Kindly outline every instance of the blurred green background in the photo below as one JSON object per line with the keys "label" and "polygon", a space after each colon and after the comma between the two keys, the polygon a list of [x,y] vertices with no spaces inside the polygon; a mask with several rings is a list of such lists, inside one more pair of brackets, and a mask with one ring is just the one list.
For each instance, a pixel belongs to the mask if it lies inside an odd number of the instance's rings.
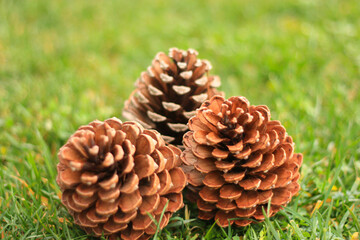
{"label": "blurred green background", "polygon": [[[283,218],[241,230],[230,236],[258,236],[273,238],[276,234],[269,230],[272,226],[282,238],[317,238],[326,239],[332,236],[349,238],[359,231],[359,222],[356,217],[359,213],[360,139],[360,2],[355,0],[344,1],[336,0],[210,1],[30,1],[0,0],[0,227],[1,237],[10,239],[31,238],[80,238],[85,233],[63,220],[72,220],[61,205],[57,195],[58,190],[55,181],[58,149],[77,128],[95,119],[103,120],[115,116],[120,117],[124,101],[132,90],[135,81],[151,62],[157,51],[167,52],[170,47],[198,49],[200,58],[208,59],[213,65],[212,73],[221,76],[223,90],[227,97],[238,95],[246,96],[252,104],[267,104],[272,112],[272,118],[281,120],[296,143],[296,151],[304,153],[302,188],[300,195],[290,206],[291,210],[283,213]],[[217,228],[209,229],[212,223],[196,223],[208,232],[207,240],[225,233]],[[184,231],[169,228],[164,235],[183,237]],[[189,236],[203,236],[195,230],[188,230]],[[319,201],[324,203],[317,210],[314,204]],[[289,225],[289,219],[293,219],[296,226]]]}

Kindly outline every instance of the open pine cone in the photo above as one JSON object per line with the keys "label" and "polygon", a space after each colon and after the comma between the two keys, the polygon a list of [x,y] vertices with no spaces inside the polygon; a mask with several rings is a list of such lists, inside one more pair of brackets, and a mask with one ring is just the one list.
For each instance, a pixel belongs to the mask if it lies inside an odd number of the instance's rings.
{"label": "open pine cone", "polygon": [[[188,179],[190,190],[198,193],[197,199],[190,194],[190,198],[197,201],[200,219],[208,220],[214,218],[220,226],[225,227],[234,223],[239,226],[246,226],[255,220],[260,221],[264,220],[263,207],[269,217],[283,208],[299,190],[299,169],[302,163],[302,155],[294,153],[294,146],[293,141],[279,121],[270,120],[270,110],[265,106],[251,106],[245,97],[232,97],[227,100],[220,96],[215,96],[210,100],[203,103],[189,123],[190,131],[184,135],[184,143],[185,149],[181,156],[182,161],[187,165],[183,167]],[[271,199],[270,209],[266,208]]]}
{"label": "open pine cone", "polygon": [[190,117],[194,115],[197,108],[206,100],[219,93],[216,88],[220,86],[220,78],[216,76],[209,76],[208,72],[211,68],[210,63],[206,60],[201,60],[197,58],[198,53],[194,50],[190,49],[186,51],[171,48],[168,55],[162,52],[158,53],[152,62],[152,66],[148,67],[147,71],[142,73],[136,84],[137,89],[133,91],[129,99],[125,102],[125,106],[123,112],[123,116],[129,120],[140,122],[146,129],[155,129],[161,133],[165,141],[177,145],[182,145],[182,138],[184,133],[188,130],[187,123]]}
{"label": "open pine cone", "polygon": [[[166,146],[159,133],[153,130],[145,130],[138,124],[134,122],[122,122],[115,117],[104,122],[95,121],[85,126],[80,127],[60,150],[58,155],[59,159],[57,182],[63,192],[62,201],[74,218],[76,223],[82,227],[86,232],[99,236],[103,234],[111,239],[147,239],[156,232],[156,227],[147,213],[151,214],[160,224],[160,228],[166,226],[172,214],[183,206],[182,191],[186,183],[186,177],[180,166],[181,162],[179,158],[181,151],[177,148],[171,145]],[[168,205],[162,218],[161,214],[168,201]]]}

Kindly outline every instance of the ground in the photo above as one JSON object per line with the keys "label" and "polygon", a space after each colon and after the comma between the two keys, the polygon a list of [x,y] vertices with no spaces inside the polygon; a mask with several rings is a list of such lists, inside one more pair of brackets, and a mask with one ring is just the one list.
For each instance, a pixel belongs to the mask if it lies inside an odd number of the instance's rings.
{"label": "ground", "polygon": [[272,112],[272,119],[280,119],[296,143],[296,151],[304,154],[304,162],[301,172],[301,191],[283,211],[262,223],[242,228],[219,228],[211,222],[197,220],[193,206],[189,205],[174,216],[172,223],[156,236],[162,239],[357,239],[360,231],[360,60],[360,6],[358,1],[314,0],[204,1],[18,1],[0,1],[0,234],[3,239],[88,239],[85,233],[75,225],[59,199],[60,193],[55,181],[58,150],[78,127],[96,119],[103,120],[112,116],[120,117],[124,102],[141,72],[145,70],[158,51],[166,51],[171,47],[197,49],[200,57],[210,60],[213,66],[212,73],[222,77],[222,89],[228,97],[236,95],[246,96],[254,105],[267,104]]}

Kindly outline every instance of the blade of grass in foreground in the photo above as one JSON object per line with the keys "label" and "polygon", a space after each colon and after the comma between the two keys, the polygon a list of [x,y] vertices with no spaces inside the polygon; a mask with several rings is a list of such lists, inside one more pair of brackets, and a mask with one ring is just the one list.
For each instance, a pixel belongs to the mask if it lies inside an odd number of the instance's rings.
{"label": "blade of grass in foreground", "polygon": [[281,239],[278,232],[276,231],[267,214],[265,211],[264,207],[262,210],[263,214],[265,217],[265,224],[272,234],[272,237],[276,239],[276,240],[280,240]]}
{"label": "blade of grass in foreground", "polygon": [[161,229],[160,228],[160,224],[163,218],[164,214],[169,202],[169,200],[168,200],[163,209],[160,216],[159,222],[157,222],[155,218],[149,213],[146,214],[149,216],[156,226],[156,231],[153,237],[154,240],[158,238],[158,234],[159,234]]}

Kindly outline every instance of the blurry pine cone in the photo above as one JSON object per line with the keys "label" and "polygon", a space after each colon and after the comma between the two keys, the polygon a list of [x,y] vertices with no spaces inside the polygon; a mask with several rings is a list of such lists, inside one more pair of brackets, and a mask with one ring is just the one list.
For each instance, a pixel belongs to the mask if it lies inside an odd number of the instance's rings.
{"label": "blurry pine cone", "polygon": [[[208,220],[214,218],[220,226],[225,227],[229,225],[228,219],[238,218],[238,220],[230,220],[230,224],[234,223],[239,226],[245,226],[254,221],[264,221],[263,208],[269,217],[283,208],[300,189],[298,181],[299,177],[299,169],[302,163],[302,154],[295,154],[293,141],[279,121],[270,120],[270,112],[267,106],[251,106],[245,97],[232,97],[227,100],[220,96],[215,96],[211,100],[204,102],[197,112],[195,117],[191,118],[189,122],[190,131],[184,135],[184,145],[185,149],[181,156],[182,161],[187,165],[183,167],[188,179],[190,189],[198,194],[196,199],[193,193],[190,198],[197,201],[200,219]],[[271,199],[270,209],[266,208]]]}
{"label": "blurry pine cone", "polygon": [[177,145],[182,145],[182,138],[184,133],[188,130],[187,123],[190,118],[195,114],[195,110],[206,100],[219,93],[216,88],[220,86],[220,78],[216,76],[211,76],[207,74],[211,67],[210,63],[206,60],[197,59],[198,53],[194,50],[190,49],[186,51],[171,48],[168,55],[162,52],[158,53],[152,62],[152,66],[148,67],[147,71],[142,73],[136,84],[137,89],[133,91],[128,101],[125,102],[123,116],[129,120],[140,122],[146,129],[155,129],[161,133],[165,141]]}
{"label": "blurry pine cone", "polygon": [[[156,227],[147,213],[151,214],[160,224],[160,228],[166,226],[172,214],[183,206],[182,191],[186,183],[186,177],[180,166],[181,161],[179,157],[181,150],[171,145],[166,146],[159,133],[153,130],[145,130],[138,124],[134,122],[122,122],[115,117],[104,122],[95,121],[85,126],[80,127],[60,150],[58,155],[59,159],[57,182],[63,192],[62,201],[74,218],[76,224],[80,225],[86,232],[99,236],[103,234],[111,239],[147,239],[156,232]],[[160,219],[162,211],[169,200],[168,205],[162,218]]]}

